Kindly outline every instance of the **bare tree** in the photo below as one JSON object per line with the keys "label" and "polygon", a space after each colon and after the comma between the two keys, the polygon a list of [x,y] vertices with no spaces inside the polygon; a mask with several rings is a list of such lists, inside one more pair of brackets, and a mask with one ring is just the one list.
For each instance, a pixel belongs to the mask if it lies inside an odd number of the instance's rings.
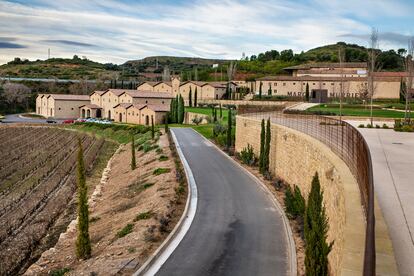
{"label": "bare tree", "polygon": [[227,69],[228,81],[230,82],[232,81],[234,76],[235,76],[237,69],[237,62],[235,62],[231,61]]}
{"label": "bare tree", "polygon": [[406,88],[404,92],[403,90],[403,94],[405,99],[405,113],[404,118],[406,122],[409,122],[411,117],[411,108],[410,103],[412,95],[413,90],[414,68],[414,63],[413,59],[414,53],[414,37],[410,37],[408,44],[408,47],[407,54],[404,60],[405,69],[406,73]]}
{"label": "bare tree", "polygon": [[29,103],[29,99],[31,95],[31,89],[26,86],[22,84],[16,83],[12,83],[9,82],[3,85],[4,90],[3,95],[5,102],[9,104],[14,107],[18,104],[25,104],[27,110]]}
{"label": "bare tree", "polygon": [[343,103],[344,85],[344,76],[343,63],[345,58],[344,57],[344,53],[343,48],[341,45],[338,50],[338,56],[340,64],[340,94],[339,98],[340,102],[340,122],[342,122],[342,107]]}
{"label": "bare tree", "polygon": [[379,46],[378,37],[378,30],[374,28],[372,28],[372,29],[369,42],[370,43],[370,47],[368,49],[368,88],[370,100],[370,121],[372,126],[373,124],[373,99],[375,91],[375,87],[374,74],[378,69],[378,65],[377,60],[379,54],[378,50],[377,50]]}

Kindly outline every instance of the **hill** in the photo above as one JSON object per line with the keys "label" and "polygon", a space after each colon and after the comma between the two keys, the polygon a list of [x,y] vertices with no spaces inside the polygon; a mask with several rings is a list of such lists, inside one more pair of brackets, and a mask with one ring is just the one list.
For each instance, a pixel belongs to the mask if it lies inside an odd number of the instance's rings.
{"label": "hill", "polygon": [[[195,79],[204,81],[221,79],[226,80],[227,65],[232,61],[220,59],[208,59],[192,57],[157,56],[148,57],[138,60],[131,60],[119,65],[98,63],[87,59],[75,56],[71,59],[54,58],[43,61],[39,60],[35,61],[22,60],[18,58],[0,67],[0,76],[39,78],[86,79],[94,79],[105,80],[114,79],[139,81],[150,80],[161,80],[164,68],[168,68],[170,74],[180,75],[182,80]],[[338,43],[319,47],[300,53],[295,53],[290,49],[279,51],[271,50],[251,56],[237,62],[237,72],[242,76],[253,78],[267,75],[286,74],[283,68],[304,63],[315,62],[338,62],[338,49],[343,48],[346,62],[366,62],[368,58],[368,49],[362,46],[338,42]],[[378,60],[382,71],[403,71],[403,48],[396,51],[392,50],[384,51],[378,50],[379,55]],[[219,64],[217,68],[212,68],[212,64]]]}
{"label": "hill", "polygon": [[119,66],[112,64],[103,64],[83,58],[83,60],[75,55],[72,59],[54,58],[43,60],[30,61],[17,58],[5,64],[0,66],[0,76],[20,77],[29,78],[48,78],[71,79],[110,79],[114,78],[120,69]]}

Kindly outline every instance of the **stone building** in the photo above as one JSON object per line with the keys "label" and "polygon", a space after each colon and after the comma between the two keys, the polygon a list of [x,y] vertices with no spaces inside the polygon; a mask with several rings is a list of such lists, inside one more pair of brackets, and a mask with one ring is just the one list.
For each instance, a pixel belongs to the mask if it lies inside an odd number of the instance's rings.
{"label": "stone building", "polygon": [[[270,89],[271,96],[305,97],[306,87],[308,84],[310,93],[314,90],[326,90],[329,98],[339,98],[343,85],[343,97],[348,98],[365,98],[369,96],[368,83],[367,68],[365,63],[343,63],[342,66],[338,63],[324,63],[320,64],[308,64],[284,68],[292,75],[278,76],[267,76],[256,80],[256,94],[259,93],[260,85],[262,85],[262,95],[268,95]],[[404,72],[377,72],[373,74],[374,82],[374,99],[394,99],[399,98],[400,90],[400,84],[404,77]]]}
{"label": "stone building", "polygon": [[53,117],[59,119],[71,118],[75,118],[79,117],[79,107],[90,103],[89,95],[77,95],[55,94],[39,94],[36,100],[36,114],[41,115],[45,117]]}

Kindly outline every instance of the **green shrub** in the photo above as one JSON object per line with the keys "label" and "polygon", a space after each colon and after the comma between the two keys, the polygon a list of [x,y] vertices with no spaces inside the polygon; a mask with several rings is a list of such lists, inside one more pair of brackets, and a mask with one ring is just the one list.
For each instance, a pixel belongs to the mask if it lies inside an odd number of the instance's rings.
{"label": "green shrub", "polygon": [[284,198],[285,205],[285,209],[287,214],[290,218],[294,219],[297,217],[303,217],[303,216],[305,212],[305,200],[300,191],[299,187],[295,185],[294,188],[294,192],[288,184],[286,191],[285,192],[285,200]]}
{"label": "green shrub", "polygon": [[387,124],[384,123],[382,127],[382,128],[387,129],[389,128]]}
{"label": "green shrub", "polygon": [[185,190],[184,186],[180,184],[179,186],[175,188],[176,194],[180,195],[183,194],[184,194]]}
{"label": "green shrub", "polygon": [[359,126],[358,124],[358,128],[364,128],[366,126],[364,124],[360,124]]}
{"label": "green shrub", "polygon": [[164,155],[162,155],[159,157],[159,161],[164,161],[168,160],[168,157]]}
{"label": "green shrub", "polygon": [[153,186],[155,183],[144,183],[142,186],[144,190]]}
{"label": "green shrub", "polygon": [[227,131],[227,127],[219,123],[215,123],[213,127],[213,136],[217,137],[218,136],[226,133]]}
{"label": "green shrub", "polygon": [[401,129],[402,132],[414,132],[414,126],[410,125],[403,125]]}
{"label": "green shrub", "polygon": [[158,147],[156,150],[156,153],[159,154],[163,153],[163,150],[162,149]]}
{"label": "green shrub", "polygon": [[244,163],[251,166],[255,164],[256,159],[253,150],[253,148],[249,143],[246,148],[242,148],[244,149],[240,152],[240,157],[243,163]]}
{"label": "green shrub", "polygon": [[169,168],[158,168],[153,171],[153,175],[159,175],[170,172],[172,170]]}
{"label": "green shrub", "polygon": [[135,222],[137,221],[150,219],[154,214],[150,211],[146,211],[148,212],[144,212],[139,214],[135,217],[133,221]]}
{"label": "green shrub", "polygon": [[72,269],[68,268],[62,268],[60,269],[54,270],[49,274],[52,276],[63,276]]}
{"label": "green shrub", "polygon": [[117,232],[116,236],[117,238],[121,238],[127,235],[133,231],[133,229],[134,225],[132,224],[127,224],[126,226],[119,231]]}
{"label": "green shrub", "polygon": [[373,125],[369,124],[367,124],[367,128],[373,128]]}
{"label": "green shrub", "polygon": [[381,128],[381,126],[377,124],[376,123],[375,128],[377,128],[377,129]]}
{"label": "green shrub", "polygon": [[394,124],[394,128],[396,128],[397,129],[402,127],[401,119],[395,119]]}

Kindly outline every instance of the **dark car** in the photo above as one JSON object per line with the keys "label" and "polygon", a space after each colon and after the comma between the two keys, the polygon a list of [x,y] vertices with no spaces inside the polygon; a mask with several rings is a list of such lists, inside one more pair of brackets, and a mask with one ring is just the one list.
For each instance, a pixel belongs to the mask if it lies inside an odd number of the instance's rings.
{"label": "dark car", "polygon": [[47,123],[51,124],[55,124],[58,122],[52,118],[47,118],[46,121]]}

